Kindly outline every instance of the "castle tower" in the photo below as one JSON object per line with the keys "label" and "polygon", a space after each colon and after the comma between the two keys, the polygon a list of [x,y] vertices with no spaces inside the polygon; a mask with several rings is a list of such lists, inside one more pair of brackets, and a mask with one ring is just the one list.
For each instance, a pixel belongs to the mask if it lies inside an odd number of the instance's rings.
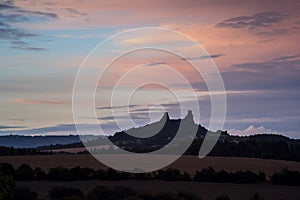
{"label": "castle tower", "polygon": [[164,112],[164,114],[162,118],[162,119],[166,121],[170,120],[170,118],[168,112]]}
{"label": "castle tower", "polygon": [[185,120],[187,120],[193,123],[194,123],[194,120],[192,110],[188,110],[188,112],[184,119]]}

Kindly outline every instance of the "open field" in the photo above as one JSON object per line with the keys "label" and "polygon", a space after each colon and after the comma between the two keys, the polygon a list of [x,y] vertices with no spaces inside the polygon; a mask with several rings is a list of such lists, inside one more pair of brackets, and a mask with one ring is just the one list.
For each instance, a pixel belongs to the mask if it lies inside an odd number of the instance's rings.
{"label": "open field", "polygon": [[229,195],[232,200],[237,200],[248,199],[256,192],[264,196],[265,200],[278,200],[282,199],[287,200],[299,200],[300,194],[300,187],[284,186],[278,186],[267,184],[240,184],[218,183],[211,183],[189,182],[169,182],[152,180],[150,181],[141,181],[127,180],[125,181],[85,181],[63,182],[36,181],[24,182],[18,182],[17,185],[22,186],[20,185],[29,187],[33,191],[37,191],[40,199],[48,199],[47,195],[50,189],[56,186],[64,186],[77,188],[81,189],[85,193],[89,192],[98,185],[113,186],[121,186],[133,188],[133,189],[143,191],[150,191],[154,193],[159,192],[178,192],[182,191],[194,193],[202,197],[203,200],[213,200],[216,195],[225,194]]}
{"label": "open field", "polygon": [[[211,166],[215,169],[218,170],[234,171],[241,170],[250,170],[254,172],[259,172],[261,171],[266,173],[267,177],[273,173],[280,171],[282,167],[287,167],[291,170],[295,170],[300,171],[300,162],[285,161],[279,160],[272,160],[252,158],[228,157],[207,157],[200,159],[194,156],[183,156],[168,167],[173,167],[189,173],[194,174],[198,170]],[[83,167],[98,168],[103,169],[107,167],[100,163],[94,157],[88,154],[82,154],[76,155],[43,155],[21,156],[0,156],[0,162],[8,162],[17,167],[25,163],[30,165],[33,167],[40,167],[45,170],[51,168],[60,166],[65,167],[73,167],[78,166]]]}

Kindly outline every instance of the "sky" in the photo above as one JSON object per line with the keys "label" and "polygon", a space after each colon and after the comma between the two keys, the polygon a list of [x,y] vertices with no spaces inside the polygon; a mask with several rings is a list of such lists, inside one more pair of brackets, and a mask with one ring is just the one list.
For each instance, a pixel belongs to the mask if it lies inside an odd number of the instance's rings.
{"label": "sky", "polygon": [[[182,86],[182,82],[166,70],[167,66],[177,70],[187,78],[195,90],[202,115],[196,121],[207,127],[210,119],[210,95],[219,95],[209,93],[201,77],[195,76],[187,60],[213,61],[218,68],[223,79],[227,98],[227,111],[224,129],[235,135],[246,135],[260,133],[282,134],[294,138],[300,138],[300,90],[300,2],[296,0],[253,1],[221,0],[210,1],[194,0],[181,1],[177,0],[116,1],[56,0],[10,0],[6,1],[0,0],[0,135],[15,134],[33,135],[54,134],[76,134],[72,110],[72,92],[76,75],[85,58],[92,49],[107,38],[123,31],[146,27],[159,27],[178,31],[198,42],[209,54],[182,58],[164,51],[144,50],[131,53],[115,61],[99,83],[95,99],[95,106],[98,122],[109,135],[119,129],[113,119],[121,123],[127,121],[126,110],[130,110],[130,115],[136,125],[142,125],[159,119],[163,111],[169,111],[172,118],[182,117],[186,113],[180,113],[173,94],[168,89],[155,84],[142,87],[133,95],[128,106],[119,101],[112,108],[109,96],[118,79],[136,66],[143,66],[142,70],[124,79],[118,92],[120,99],[139,82],[151,77],[157,82],[167,81],[184,95],[184,104],[191,103],[190,94]],[[105,48],[106,53],[112,56],[128,46],[143,43],[153,43],[164,44],[195,53],[195,49],[174,37],[164,34],[147,34],[142,37],[132,34],[132,38],[123,38],[111,41]],[[105,56],[98,55],[96,59],[90,61],[96,70],[101,59],[105,60]],[[86,134],[94,133],[86,123]],[[114,119],[111,113],[114,109]]]}

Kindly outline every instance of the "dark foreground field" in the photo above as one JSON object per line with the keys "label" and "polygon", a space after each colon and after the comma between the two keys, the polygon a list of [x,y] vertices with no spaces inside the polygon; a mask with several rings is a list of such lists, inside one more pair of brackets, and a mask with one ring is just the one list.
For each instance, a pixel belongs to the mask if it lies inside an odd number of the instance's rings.
{"label": "dark foreground field", "polygon": [[[273,160],[253,158],[229,157],[207,157],[200,159],[195,156],[183,156],[175,162],[166,168],[171,167],[193,174],[198,170],[212,166],[216,170],[236,171],[241,170],[249,170],[255,172],[266,172],[267,179],[272,173],[280,171],[284,166],[291,170],[300,171],[300,162],[285,161],[279,160]],[[40,167],[45,170],[59,166],[64,167],[74,167],[78,166],[83,167],[87,167],[97,169],[105,169],[106,167],[89,154],[76,154],[74,155],[42,155],[20,156],[0,156],[0,162],[7,162],[12,164],[16,168],[23,164],[28,164],[32,167]]]}
{"label": "dark foreground field", "polygon": [[[38,194],[38,199],[49,199],[48,192],[53,188],[57,186],[71,187],[80,189],[86,194],[99,185],[107,186],[111,187],[116,186],[122,186],[131,188],[140,191],[147,191],[155,193],[178,192],[182,191],[196,194],[204,200],[213,200],[218,195],[225,194],[229,196],[231,200],[238,200],[249,199],[254,193],[258,193],[263,196],[265,200],[300,200],[300,186],[283,186],[273,185],[269,182],[253,184],[214,183],[200,182],[186,182],[176,181],[172,182],[157,180],[125,180],[115,181],[93,180],[85,181],[29,181],[23,182],[17,181],[15,185],[28,187]],[[211,165],[216,170],[224,170],[229,172],[233,172],[241,170],[249,170],[255,172],[265,172],[267,180],[271,174],[278,172],[285,167],[291,170],[300,171],[300,162],[296,162],[277,160],[272,160],[252,158],[224,157],[207,157],[203,159],[193,156],[182,156],[179,160],[167,167],[178,169],[183,172],[185,171],[192,174]],[[44,155],[22,156],[0,156],[0,162],[6,162],[10,163],[16,168],[25,163],[33,167],[40,167],[46,171],[51,168],[60,166],[69,168],[78,166],[83,167],[87,167],[97,169],[103,169],[107,168],[90,155],[86,154],[61,155]]]}
{"label": "dark foreground field", "polygon": [[47,195],[50,189],[56,186],[63,186],[72,187],[80,189],[85,193],[89,192],[98,185],[111,186],[120,186],[129,187],[141,191],[150,191],[154,193],[163,192],[178,192],[183,191],[196,194],[200,196],[204,200],[213,200],[217,195],[226,194],[233,200],[238,200],[249,199],[253,194],[257,192],[263,196],[265,200],[299,200],[300,196],[300,187],[288,186],[278,186],[267,184],[240,184],[218,183],[210,183],[188,182],[171,182],[151,180],[152,181],[141,181],[128,180],[124,181],[85,181],[63,182],[44,181],[40,181],[18,182],[17,185],[20,186],[25,186],[29,187],[32,191],[36,191],[38,193],[39,199],[49,199]]}

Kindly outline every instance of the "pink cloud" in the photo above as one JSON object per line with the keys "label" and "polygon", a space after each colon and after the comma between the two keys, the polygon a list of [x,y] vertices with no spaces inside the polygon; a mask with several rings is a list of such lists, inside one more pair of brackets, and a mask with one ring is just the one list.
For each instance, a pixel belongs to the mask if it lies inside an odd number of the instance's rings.
{"label": "pink cloud", "polygon": [[48,100],[32,99],[16,98],[14,99],[12,99],[12,103],[19,104],[57,104],[57,105],[61,104],[65,105],[63,104],[70,104],[70,102],[69,101],[59,100]]}
{"label": "pink cloud", "polygon": [[244,136],[248,136],[258,134],[283,134],[283,133],[279,131],[266,128],[262,126],[254,127],[256,126],[250,125],[249,127],[243,130],[239,130],[235,129],[228,130],[229,134],[233,135]]}

